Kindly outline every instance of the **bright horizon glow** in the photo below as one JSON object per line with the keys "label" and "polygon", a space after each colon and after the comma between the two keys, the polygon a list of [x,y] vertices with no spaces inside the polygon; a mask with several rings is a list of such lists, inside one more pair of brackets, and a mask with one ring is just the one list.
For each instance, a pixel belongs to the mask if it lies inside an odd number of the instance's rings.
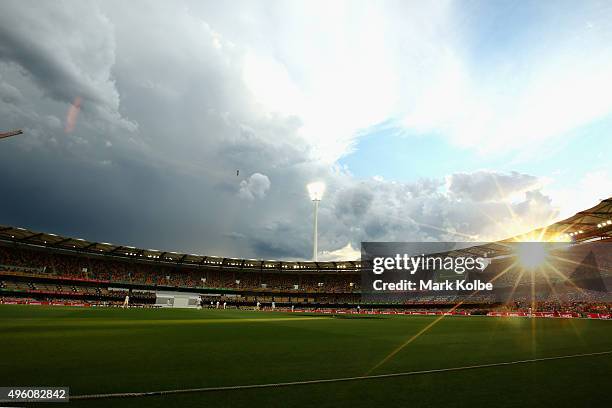
{"label": "bright horizon glow", "polygon": [[311,201],[320,201],[322,198],[326,188],[325,183],[319,181],[317,182],[313,182],[308,184],[307,187]]}

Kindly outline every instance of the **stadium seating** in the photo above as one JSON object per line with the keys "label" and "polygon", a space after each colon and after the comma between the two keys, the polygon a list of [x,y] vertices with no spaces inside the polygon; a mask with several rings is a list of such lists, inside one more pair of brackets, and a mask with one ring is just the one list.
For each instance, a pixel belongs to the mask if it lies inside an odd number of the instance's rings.
{"label": "stadium seating", "polygon": [[[123,300],[128,290],[132,303],[146,305],[155,304],[155,290],[176,289],[214,293],[214,297],[203,297],[203,305],[220,300],[236,307],[251,306],[258,302],[265,304],[275,302],[280,305],[332,305],[349,308],[361,303],[360,276],[356,271],[326,271],[314,272],[222,269],[205,265],[198,266],[122,259],[108,255],[68,254],[47,249],[0,246],[0,294],[3,298],[66,299],[112,304]],[[478,310],[485,309],[527,311],[534,308],[543,311],[570,311],[580,313],[610,311],[609,295],[605,292],[591,290],[566,284],[577,273],[570,270],[560,274],[543,275],[523,274],[517,269],[508,269],[509,261],[492,262],[480,276],[468,276],[467,280],[495,277],[498,293],[459,293],[446,295],[422,293],[385,305],[384,301],[373,303],[374,307],[408,308],[416,310],[443,310],[460,302],[464,310]],[[532,285],[553,288],[538,291],[535,297],[530,296]]]}

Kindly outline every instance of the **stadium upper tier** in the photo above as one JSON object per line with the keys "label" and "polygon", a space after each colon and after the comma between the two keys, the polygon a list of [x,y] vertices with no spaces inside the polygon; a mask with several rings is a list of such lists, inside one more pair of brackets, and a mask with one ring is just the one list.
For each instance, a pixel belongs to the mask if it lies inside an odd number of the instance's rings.
{"label": "stadium upper tier", "polygon": [[[66,237],[51,233],[36,232],[18,227],[0,226],[0,242],[11,245],[44,248],[52,251],[84,254],[129,259],[160,264],[175,265],[203,266],[209,269],[214,268],[236,270],[277,270],[285,272],[356,272],[361,270],[360,260],[325,262],[289,261],[243,259],[191,254],[160,250],[135,248],[131,246],[89,241],[83,239]],[[551,225],[509,239],[487,244],[481,244],[450,252],[450,256],[473,255],[483,255],[487,257],[493,257],[507,254],[509,248],[503,243],[513,241],[517,242],[537,240],[546,241],[558,241],[563,240],[581,242],[593,240],[612,239],[612,197],[601,201],[598,205]]]}

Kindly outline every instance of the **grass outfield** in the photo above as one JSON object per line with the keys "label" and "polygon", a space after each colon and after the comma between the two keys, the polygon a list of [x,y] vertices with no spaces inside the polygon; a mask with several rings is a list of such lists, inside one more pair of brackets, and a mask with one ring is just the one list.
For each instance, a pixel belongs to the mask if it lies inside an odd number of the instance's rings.
{"label": "grass outfield", "polygon": [[[0,305],[0,386],[24,386],[28,385],[71,386],[71,395],[146,391],[298,381],[447,368],[612,350],[612,321],[469,317],[445,317],[372,371],[395,350],[434,321],[437,317],[397,316],[375,316],[343,318],[279,313],[203,310],[99,309]],[[444,406],[498,407],[503,406],[611,406],[610,385],[612,378],[612,354],[401,377],[261,389],[233,390],[163,396],[80,401],[73,401],[68,405],[76,407],[159,407],[190,406],[305,407]]]}

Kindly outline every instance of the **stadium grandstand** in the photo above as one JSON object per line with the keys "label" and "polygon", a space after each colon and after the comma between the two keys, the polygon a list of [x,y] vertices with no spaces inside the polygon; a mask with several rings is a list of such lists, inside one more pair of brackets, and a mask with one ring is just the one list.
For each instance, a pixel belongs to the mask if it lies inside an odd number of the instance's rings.
{"label": "stadium grandstand", "polygon": [[[191,301],[189,305],[216,306],[217,300],[231,307],[253,307],[256,303],[268,308],[274,302],[277,307],[308,309],[325,308],[361,308],[432,310],[444,310],[460,303],[460,309],[477,313],[495,310],[527,310],[534,307],[540,310],[586,313],[594,310],[608,312],[610,308],[608,289],[612,284],[612,261],[610,251],[603,251],[595,262],[594,243],[612,242],[612,198],[607,198],[594,207],[551,225],[514,238],[487,244],[480,244],[449,252],[447,256],[477,255],[493,260],[481,274],[468,276],[467,281],[479,278],[487,280],[497,279],[498,290],[491,294],[458,293],[441,296],[434,293],[419,293],[392,304],[381,302],[363,302],[360,289],[363,264],[358,260],[327,262],[278,261],[227,258],[138,248],[67,237],[15,227],[0,226],[0,301],[7,303],[48,303],[90,305],[122,305],[127,294],[132,306],[173,306],[172,297],[197,297],[198,302]],[[526,275],[512,270],[499,276],[499,271],[507,270],[509,242],[531,241],[535,238],[547,242],[569,242],[580,262],[557,267],[555,274]]]}

